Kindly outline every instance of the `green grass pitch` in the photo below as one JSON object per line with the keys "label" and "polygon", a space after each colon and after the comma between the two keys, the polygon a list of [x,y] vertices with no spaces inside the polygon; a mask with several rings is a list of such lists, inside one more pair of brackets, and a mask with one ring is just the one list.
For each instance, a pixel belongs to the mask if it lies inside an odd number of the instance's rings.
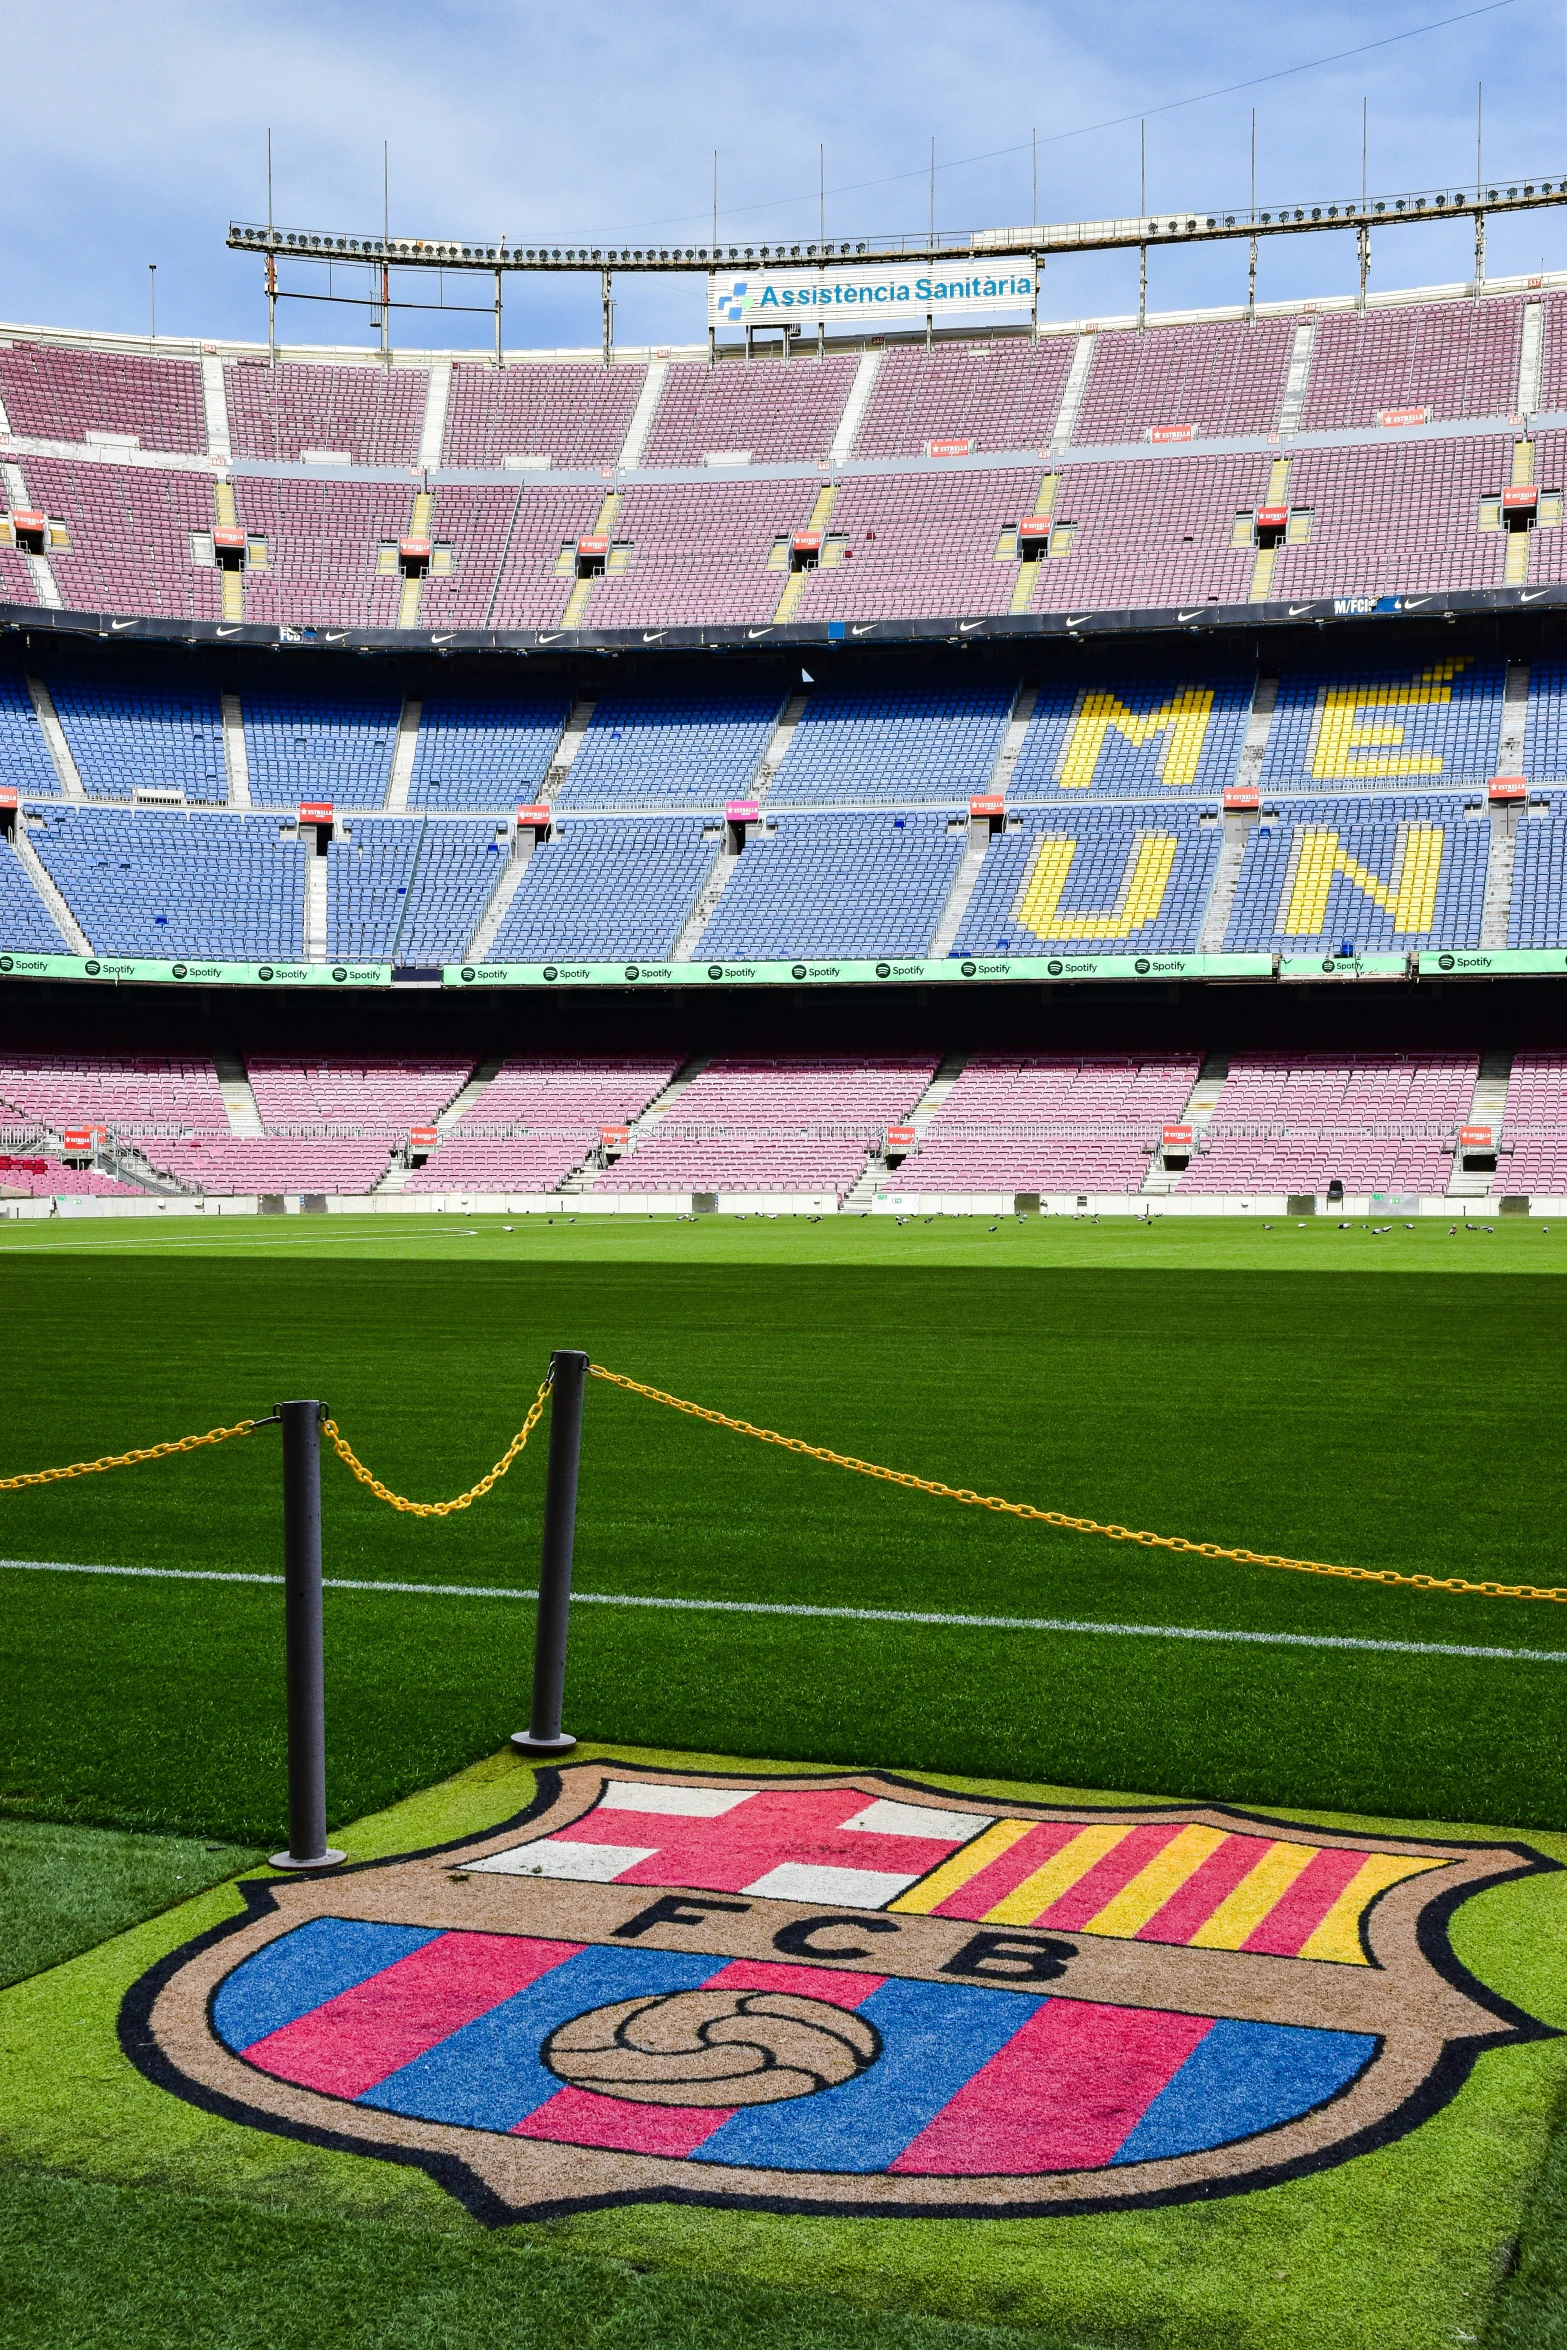
{"label": "green grass pitch", "polygon": [[[929,1477],[1129,1525],[1383,1570],[1567,1584],[1563,1521],[1567,1228],[1214,1223],[624,1221],[566,1217],[0,1226],[0,1313],[10,1367],[0,1475],[125,1449],[320,1393],[376,1473],[423,1499],[462,1489],[497,1457],[557,1344],[739,1416]],[[1113,1545],[897,1491],[701,1426],[594,1382],[588,1395],[576,1583],[598,1598],[741,1602],[739,1610],[582,1604],[573,1617],[567,1724],[582,1737],[658,1748],[1495,1826],[1549,1835],[1566,1826],[1567,1608],[1325,1580]],[[520,2231],[508,2248],[347,2196],[334,2224],[298,2178],[264,2187],[151,2165],[149,2201],[129,2172],[39,2147],[0,2176],[9,2240],[47,2247],[0,2343],[299,2341],[277,2275],[330,2306],[332,2343],[718,2342],[973,2345],[1020,2337],[1069,2350],[1276,2350],[1245,2292],[1262,2243],[1215,2212],[1182,2215],[1158,2253],[1123,2229],[1124,2290],[1113,2306],[1051,2271],[1053,2237],[1017,2257],[1016,2293],[935,2294],[876,2238],[814,2276],[769,2223],[646,2215],[616,2231]],[[23,1888],[25,1965],[67,1962],[1,1995],[0,2017],[101,1960],[85,1948],[232,1863],[205,1846],[271,1849],[285,1824],[280,1595],[274,1584],[16,1571],[0,1571],[7,1704],[0,1714],[0,1808],[15,1825],[0,1875]],[[406,1801],[496,1750],[526,1716],[532,1607],[466,1592],[535,1582],[543,1442],[482,1505],[435,1524],[395,1516],[325,1463],[326,1573],[343,1581],[457,1588],[327,1593],[329,1796],[338,1826]],[[280,1560],[275,1430],[211,1452],[0,1499],[0,1558],[214,1574],[276,1573]],[[1525,2164],[1508,2170],[1508,2224],[1430,2245],[1433,2280],[1455,2260],[1470,2303],[1416,2292],[1408,2327],[1363,2335],[1414,2350],[1483,2330],[1498,2349],[1566,2341],[1567,2159],[1543,2153],[1557,2063],[1541,2057]],[[158,2278],[204,2244],[210,2268],[193,2333],[166,2330]],[[1167,2291],[1160,2263],[1218,2259],[1227,2285],[1205,2300]],[[1074,1631],[875,1621],[893,1612],[1073,1623]],[[1474,2177],[1489,2176],[1518,2120],[1500,2117]],[[1486,2315],[1522,2225],[1522,2265]],[[100,1893],[68,1884],[78,1849]],[[870,1616],[743,1612],[756,1603]],[[1537,1984],[1515,1994],[1563,2022]]]}

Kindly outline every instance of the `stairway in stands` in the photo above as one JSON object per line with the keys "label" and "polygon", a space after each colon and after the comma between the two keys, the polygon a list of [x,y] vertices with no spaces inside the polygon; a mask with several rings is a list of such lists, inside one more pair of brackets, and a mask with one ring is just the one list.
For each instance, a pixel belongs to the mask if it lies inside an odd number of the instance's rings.
{"label": "stairway in stands", "polygon": [[[1206,1055],[1179,1119],[1172,1122],[1193,1128],[1192,1156],[1203,1132],[1213,1117],[1229,1072],[1228,1054],[1213,1052]],[[1142,1194],[1160,1196],[1176,1191],[1185,1170],[1165,1167],[1162,1147],[1155,1150],[1141,1189]]]}
{"label": "stairway in stands", "polygon": [[[1494,1049],[1483,1052],[1466,1125],[1490,1128],[1492,1150],[1478,1155],[1494,1158],[1496,1145],[1501,1141],[1512,1062],[1512,1052]],[[1446,1196],[1457,1198],[1483,1198],[1489,1196],[1495,1170],[1491,1167],[1468,1169],[1464,1163],[1465,1154],[1461,1145],[1455,1147]]]}

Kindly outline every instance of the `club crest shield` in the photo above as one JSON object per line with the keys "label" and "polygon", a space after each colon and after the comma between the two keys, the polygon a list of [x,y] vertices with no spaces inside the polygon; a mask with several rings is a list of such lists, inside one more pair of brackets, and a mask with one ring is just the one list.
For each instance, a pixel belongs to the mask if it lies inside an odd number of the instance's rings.
{"label": "club crest shield", "polygon": [[1527,1846],[1369,1836],[1190,1804],[1074,1807],[983,1800],[872,1772],[751,1776],[586,1761],[542,1772],[530,1811],[463,1843],[323,1876],[247,1885],[248,1913],[171,1955],[127,1994],[119,2029],[126,2054],[159,2085],[237,2121],[425,2169],[494,2223],[645,2200],[903,2216],[1046,2216],[1244,2193],[1342,2162],[1410,2131],[1455,2094],[1480,2050],[1553,2034],[1466,1973],[1447,1942],[1450,1913],[1479,1889],[1559,1865]]}

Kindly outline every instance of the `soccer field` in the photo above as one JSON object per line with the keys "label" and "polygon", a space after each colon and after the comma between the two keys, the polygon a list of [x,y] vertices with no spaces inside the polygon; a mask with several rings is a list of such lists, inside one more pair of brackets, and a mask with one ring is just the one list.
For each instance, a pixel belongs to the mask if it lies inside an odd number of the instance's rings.
{"label": "soccer field", "polygon": [[[126,2017],[143,1975],[239,1919],[232,1876],[281,1839],[285,1814],[278,1440],[271,1428],[189,1456],[3,1496],[5,1900],[17,1922],[4,2004],[16,2162],[0,2179],[0,2236],[29,2249],[8,2346],[105,2338],[162,2350],[167,2269],[181,2270],[180,2324],[217,2343],[538,2345],[566,2337],[718,2350],[740,2325],[764,2350],[986,2350],[1015,2342],[1315,2350],[1314,2311],[1354,2350],[1544,2341],[1561,2312],[1552,2284],[1560,2040],[1497,2049],[1431,2120],[1334,2168],[1219,2202],[1055,2218],[810,2217],[637,2205],[483,2233],[432,2179],[197,2112],[126,2063]],[[14,1375],[0,1472],[12,1475],[219,1425],[318,1393],[376,1474],[419,1499],[463,1490],[502,1452],[557,1344],[727,1413],[927,1477],[1107,1521],[1372,1570],[1558,1583],[1565,1235],[1528,1223],[1484,1228],[999,1223],[581,1222],[559,1217],[3,1228],[0,1285]],[[644,1769],[877,1768],[991,1798],[1288,1806],[1338,1833],[1535,1837],[1546,1874],[1473,1897],[1452,1922],[1463,1979],[1558,2024],[1567,1623],[1553,1604],[1330,1579],[1106,1542],[879,1484],[688,1419],[595,1380],[588,1388],[566,1723]],[[485,1501],[444,1521],[398,1516],[324,1460],[329,1810],[356,1862],[494,1828],[527,1801],[531,1776],[501,1747],[526,1717],[544,1465],[542,1435]]]}
{"label": "soccer field", "polygon": [[[1378,1570],[1545,1584],[1560,1582],[1566,1235],[1523,1223],[1482,1230],[1204,1224],[644,1222],[336,1219],[281,1224],[7,1227],[0,1244],[13,1381],[1,1467],[14,1475],[266,1412],[282,1394],[319,1393],[377,1475],[421,1499],[461,1491],[501,1452],[557,1344],[685,1397],[919,1475],[1134,1527]],[[1330,1580],[1112,1544],[886,1487],[689,1420],[594,1381],[588,1398],[567,1717],[577,1734],[668,1746],[1481,1821],[1554,1826],[1562,1818],[1567,1621],[1553,1605]],[[5,1798],[13,1812],[266,1841],[284,1822],[280,1594],[268,1583],[180,1579],[279,1571],[278,1440],[270,1429],[213,1451],[1,1498],[5,1558],[153,1570],[134,1577],[8,1572]],[[397,1517],[326,1461],[325,1572],[341,1584],[418,1586],[328,1591],[329,1792],[334,1819],[356,1817],[492,1750],[525,1716],[533,1615],[525,1594],[536,1580],[542,1443],[478,1506],[441,1522]]]}

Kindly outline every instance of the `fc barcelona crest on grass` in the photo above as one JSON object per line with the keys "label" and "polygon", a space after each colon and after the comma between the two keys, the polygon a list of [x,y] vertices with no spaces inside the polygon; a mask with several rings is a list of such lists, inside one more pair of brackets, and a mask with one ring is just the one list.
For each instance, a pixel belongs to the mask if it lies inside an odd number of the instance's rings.
{"label": "fc barcelona crest on grass", "polygon": [[1446,1938],[1450,1914],[1476,1890],[1557,1866],[1528,1847],[1366,1836],[1189,1805],[1078,1808],[984,1801],[873,1773],[746,1777],[585,1762],[542,1773],[532,1810],[468,1842],[323,1878],[250,1885],[248,1914],[174,1954],[132,1989],[121,2017],[123,2047],[153,2081],[235,2121],[425,2168],[482,2217],[500,2223],[643,2199],[883,2215],[1042,2215],[1152,2205],[1246,2192],[1342,2162],[1410,2131],[1455,2094],[1480,2051],[1549,2033],[1465,1972]]}

